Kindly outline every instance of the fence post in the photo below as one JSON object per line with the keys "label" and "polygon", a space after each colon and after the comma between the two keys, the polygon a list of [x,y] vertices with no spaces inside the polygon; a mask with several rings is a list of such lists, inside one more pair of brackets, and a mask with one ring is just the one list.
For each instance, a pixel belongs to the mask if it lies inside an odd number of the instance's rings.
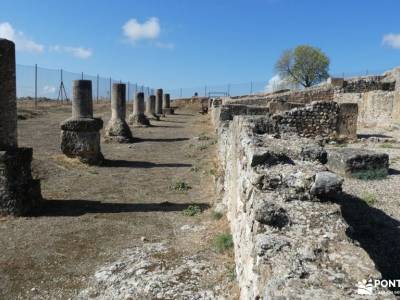
{"label": "fence post", "polygon": [[182,88],[180,88],[180,98],[182,98]]}
{"label": "fence post", "polygon": [[205,88],[204,92],[205,90],[204,95],[206,98],[207,94],[207,86],[205,86]]}
{"label": "fence post", "polygon": [[230,84],[228,84],[227,87],[227,96],[230,96]]}
{"label": "fence post", "polygon": [[34,106],[35,104],[35,111],[37,108],[37,64],[35,64],[35,101]]}
{"label": "fence post", "polygon": [[96,101],[98,105],[99,103],[99,76],[97,73],[97,77],[96,79],[97,83],[96,86],[97,84],[96,97]]}
{"label": "fence post", "polygon": [[82,71],[82,79],[81,77],[82,81],[84,79],[84,75]]}
{"label": "fence post", "polygon": [[253,83],[251,80],[250,87],[250,96],[253,92]]}
{"label": "fence post", "polygon": [[111,103],[111,95],[112,83],[112,79],[110,76],[109,94],[109,100]]}
{"label": "fence post", "polygon": [[128,80],[127,87],[127,102],[131,101],[130,100],[130,83]]}

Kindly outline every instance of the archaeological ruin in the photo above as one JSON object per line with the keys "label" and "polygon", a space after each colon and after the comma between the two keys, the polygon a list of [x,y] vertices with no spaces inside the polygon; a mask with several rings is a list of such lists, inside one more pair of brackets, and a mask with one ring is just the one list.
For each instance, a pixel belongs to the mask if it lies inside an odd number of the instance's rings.
{"label": "archaeological ruin", "polygon": [[158,117],[155,113],[156,97],[155,95],[149,95],[147,100],[146,103],[146,110],[145,114],[148,119],[160,120],[159,119],[159,115]]}
{"label": "archaeological ruin", "polygon": [[32,148],[22,147],[18,147],[17,120],[16,89],[16,73],[15,50],[15,43],[5,39],[0,39],[0,215],[9,215],[22,216],[33,212],[40,204],[42,199],[41,192],[40,181],[32,178],[31,169],[31,165],[33,153]]}
{"label": "archaeological ruin", "polygon": [[111,118],[108,124],[105,129],[105,140],[108,141],[122,143],[128,143],[133,141],[132,133],[128,125],[125,120],[126,116],[126,85],[124,84],[114,83],[112,87],[111,110]]}
{"label": "archaeological ruin", "polygon": [[145,110],[144,93],[142,92],[137,92],[135,96],[135,98],[133,102],[133,111],[131,115],[129,117],[129,122],[131,125],[144,126],[149,126],[150,122],[148,118],[147,118],[145,114]]}
{"label": "archaeological ruin", "polygon": [[81,162],[93,165],[97,165],[102,163],[104,158],[101,152],[100,141],[100,131],[103,127],[103,121],[99,118],[93,118],[93,111],[92,84],[90,80],[74,80],[73,85],[72,112],[72,117],[66,120],[61,123],[61,150],[67,157],[74,158],[78,158]]}
{"label": "archaeological ruin", "polygon": [[173,108],[171,108],[170,103],[170,94],[166,93],[163,96],[163,104],[162,111],[163,115],[173,114],[174,112]]}
{"label": "archaeological ruin", "polygon": [[[398,148],[397,132],[400,128],[400,70],[396,69],[379,76],[366,76],[354,78],[332,78],[317,86],[292,91],[288,90],[240,96],[228,96],[212,98],[195,96],[185,99],[171,99],[171,95],[158,88],[155,95],[136,92],[132,106],[133,110],[126,123],[126,84],[113,83],[111,92],[111,116],[104,130],[104,152],[108,159],[104,159],[101,149],[102,119],[93,116],[92,80],[73,80],[72,117],[61,123],[61,150],[64,155],[78,160],[59,159],[59,152],[53,153],[54,140],[39,129],[39,148],[50,139],[45,150],[52,154],[34,161],[37,178],[63,178],[62,186],[49,192],[49,200],[42,200],[40,182],[31,173],[32,148],[18,147],[16,90],[15,45],[0,38],[0,215],[24,216],[36,212],[37,219],[42,216],[56,219],[82,217],[84,223],[94,220],[103,231],[109,222],[116,222],[107,234],[99,233],[90,241],[103,239],[111,244],[108,253],[115,253],[112,235],[119,230],[124,232],[124,241],[132,247],[114,265],[100,268],[90,279],[91,288],[83,289],[77,299],[86,299],[94,295],[100,299],[113,299],[121,295],[147,296],[151,299],[180,299],[181,294],[194,295],[193,299],[217,299],[212,292],[199,293],[195,282],[188,293],[180,282],[187,274],[209,276],[205,270],[230,272],[238,288],[238,299],[360,299],[354,286],[364,279],[394,279],[400,271],[396,256],[400,248],[398,228],[400,224],[385,205],[398,205],[392,200],[378,208],[373,205],[382,201],[373,195],[357,196],[351,194],[352,189],[388,189],[388,193],[398,185],[398,171],[392,166],[400,156],[394,157]],[[223,243],[231,241],[233,268],[225,269],[205,264],[198,268],[199,258],[195,252],[189,259],[182,260],[175,269],[165,271],[163,264],[167,252],[165,243],[152,243],[149,231],[172,239],[185,233],[190,237],[180,243],[189,248],[188,240],[197,235],[196,245],[210,250],[207,225],[215,221],[218,227],[226,226]],[[395,289],[376,287],[376,291],[385,295],[384,299],[395,299]],[[97,112],[107,119],[110,104],[96,103]],[[68,103],[57,112],[57,125],[68,109]],[[198,183],[208,176],[212,177],[206,189]],[[70,231],[84,235],[86,224]],[[148,227],[138,233],[130,233],[147,222]],[[184,219],[201,215],[189,226]],[[207,201],[193,204],[192,195]],[[87,188],[89,199],[80,198]],[[171,256],[181,258],[173,249]],[[88,224],[89,236],[95,235]],[[172,278],[166,284],[165,273]],[[135,140],[129,125],[134,126]],[[142,264],[137,272],[130,271]],[[192,187],[184,180],[192,180]],[[151,292],[146,284],[151,281]],[[28,119],[25,130],[31,126]],[[30,141],[26,133],[25,144]]]}
{"label": "archaeological ruin", "polygon": [[162,110],[163,102],[163,89],[158,89],[156,90],[155,109],[155,114],[159,116],[163,114]]}
{"label": "archaeological ruin", "polygon": [[[383,76],[365,77],[350,79],[331,79],[324,85],[298,91],[286,91],[274,93],[214,99],[211,104],[211,118],[218,136],[218,156],[223,175],[216,181],[221,200],[217,207],[227,213],[234,242],[236,269],[241,299],[329,299],[346,299],[356,297],[353,287],[358,278],[380,278],[380,274],[366,251],[348,239],[346,235],[348,226],[342,215],[338,199],[346,198],[342,191],[342,185],[347,178],[374,180],[385,178],[389,172],[389,155],[345,145],[357,142],[357,126],[378,126],[390,128],[400,121],[399,75],[395,72],[388,72]],[[332,148],[331,145],[345,146]]]}

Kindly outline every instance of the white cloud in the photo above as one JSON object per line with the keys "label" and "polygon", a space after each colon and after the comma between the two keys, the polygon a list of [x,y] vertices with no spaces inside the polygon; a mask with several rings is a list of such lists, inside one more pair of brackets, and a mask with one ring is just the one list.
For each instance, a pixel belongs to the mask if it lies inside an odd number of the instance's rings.
{"label": "white cloud", "polygon": [[131,19],[126,22],[122,27],[124,35],[131,41],[134,42],[143,39],[157,39],[159,36],[161,31],[159,21],[157,17],[151,17],[145,22],[141,24],[135,19]]}
{"label": "white cloud", "polygon": [[39,53],[43,52],[45,48],[44,45],[37,43],[31,39],[26,36],[23,32],[15,30],[10,23],[6,22],[2,22],[4,23],[0,23],[0,38],[4,38],[10,40],[14,42],[16,46],[16,50],[19,51]]}
{"label": "white cloud", "polygon": [[43,87],[43,92],[46,94],[51,94],[55,93],[56,89],[56,87],[55,86],[47,85]]}
{"label": "white cloud", "polygon": [[56,45],[50,47],[50,51],[62,53],[68,53],[74,56],[75,57],[82,59],[86,59],[92,56],[93,53],[91,49],[89,49],[81,47],[77,47],[63,46]]}
{"label": "white cloud", "polygon": [[269,80],[265,88],[265,91],[268,92],[273,92],[280,89],[279,87],[283,82],[279,75],[275,75]]}
{"label": "white cloud", "polygon": [[400,49],[400,34],[395,34],[392,33],[384,35],[382,42],[382,44],[388,46],[392,48],[399,49]]}

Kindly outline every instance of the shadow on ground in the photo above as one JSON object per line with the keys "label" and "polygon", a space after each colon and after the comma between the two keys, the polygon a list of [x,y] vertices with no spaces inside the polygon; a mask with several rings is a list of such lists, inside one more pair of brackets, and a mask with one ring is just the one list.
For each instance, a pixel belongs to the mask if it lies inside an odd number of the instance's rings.
{"label": "shadow on ground", "polygon": [[174,128],[172,129],[180,128],[184,128],[184,126],[175,126],[171,125],[171,126],[155,125],[152,125],[149,127],[154,128]]}
{"label": "shadow on ground", "polygon": [[363,138],[367,139],[372,137],[379,138],[392,138],[392,136],[390,136],[382,134],[358,134],[357,137],[359,139]]}
{"label": "shadow on ground", "polygon": [[208,209],[210,206],[204,203],[172,203],[167,201],[159,203],[117,203],[96,201],[80,200],[44,200],[40,208],[32,215],[37,217],[42,216],[81,216],[86,214],[101,213],[120,213],[143,212],[177,212],[185,210],[191,205],[199,206],[203,210]]}
{"label": "shadow on ground", "polygon": [[139,161],[117,160],[105,160],[101,166],[102,167],[116,167],[137,168],[173,168],[188,167],[192,167],[192,164],[178,163],[155,163],[143,161]]}
{"label": "shadow on ground", "polygon": [[400,175],[400,171],[396,169],[390,168],[389,167],[388,174],[391,175]]}
{"label": "shadow on ground", "polygon": [[[400,250],[400,222],[386,214],[381,210],[370,206],[361,199],[345,193],[333,201],[340,205],[342,214],[349,227],[346,232],[349,238],[359,242],[360,246],[366,251],[374,262],[376,267],[381,273],[383,279],[400,279],[400,261],[398,257]],[[400,290],[398,287],[396,291]]]}
{"label": "shadow on ground", "polygon": [[173,142],[186,141],[190,139],[188,138],[170,138],[172,139],[164,138],[142,138],[144,139],[140,139],[136,142]]}

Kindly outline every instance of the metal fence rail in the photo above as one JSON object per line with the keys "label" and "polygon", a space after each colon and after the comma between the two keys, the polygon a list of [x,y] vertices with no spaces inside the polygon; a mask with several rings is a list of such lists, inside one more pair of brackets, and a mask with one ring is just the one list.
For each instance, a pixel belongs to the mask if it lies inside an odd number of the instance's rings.
{"label": "metal fence rail", "polygon": [[150,87],[129,82],[114,79],[111,77],[107,78],[96,75],[95,76],[82,73],[75,73],[62,70],[49,69],[36,66],[29,66],[17,64],[16,68],[17,86],[17,99],[31,99],[37,101],[43,99],[50,100],[67,101],[71,99],[72,93],[72,80],[84,79],[92,81],[93,95],[93,100],[98,102],[103,101],[110,101],[112,83],[125,83],[127,86],[127,100],[132,101],[136,92],[140,91],[145,93],[145,96],[154,94],[154,89]]}

